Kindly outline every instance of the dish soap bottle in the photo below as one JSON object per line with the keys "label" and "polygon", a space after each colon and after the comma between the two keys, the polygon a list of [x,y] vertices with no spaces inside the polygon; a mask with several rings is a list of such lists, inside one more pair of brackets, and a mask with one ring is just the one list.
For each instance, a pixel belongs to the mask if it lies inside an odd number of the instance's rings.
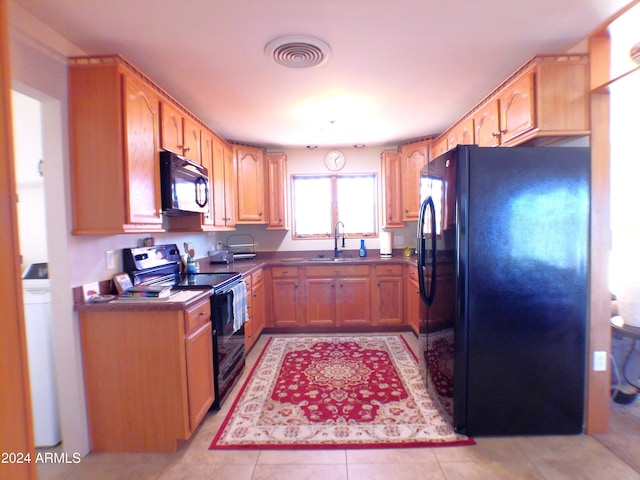
{"label": "dish soap bottle", "polygon": [[361,239],[360,247],[359,252],[359,256],[362,257],[366,257],[365,239]]}

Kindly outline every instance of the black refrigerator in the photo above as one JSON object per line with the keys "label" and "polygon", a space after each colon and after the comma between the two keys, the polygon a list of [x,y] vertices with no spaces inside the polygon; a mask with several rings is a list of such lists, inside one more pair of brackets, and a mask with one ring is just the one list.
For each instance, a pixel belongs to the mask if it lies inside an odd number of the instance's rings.
{"label": "black refrigerator", "polygon": [[575,434],[583,431],[587,353],[587,340],[590,168],[590,149],[580,147],[534,147],[494,148],[460,145],[430,162],[421,172],[421,206],[418,224],[418,273],[423,304],[419,334],[421,370],[432,398],[457,432],[475,436]]}

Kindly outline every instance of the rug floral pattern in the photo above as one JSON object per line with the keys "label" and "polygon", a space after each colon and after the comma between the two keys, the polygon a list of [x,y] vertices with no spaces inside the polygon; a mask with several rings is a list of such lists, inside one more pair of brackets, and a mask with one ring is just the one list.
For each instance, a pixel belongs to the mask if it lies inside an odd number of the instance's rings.
{"label": "rug floral pattern", "polygon": [[210,448],[339,448],[448,445],[474,443],[469,438],[456,434],[441,416],[428,394],[419,375],[415,357],[401,336],[379,336],[335,337],[276,337],[271,339]]}

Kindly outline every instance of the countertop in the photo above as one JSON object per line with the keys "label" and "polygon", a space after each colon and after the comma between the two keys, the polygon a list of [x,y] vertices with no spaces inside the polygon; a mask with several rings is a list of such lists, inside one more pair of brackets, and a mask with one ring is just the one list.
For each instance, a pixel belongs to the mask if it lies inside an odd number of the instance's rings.
{"label": "countertop", "polygon": [[[234,272],[246,276],[262,268],[284,265],[291,266],[365,265],[377,265],[389,263],[404,263],[412,265],[416,265],[416,256],[404,257],[401,250],[394,251],[392,257],[381,258],[378,250],[368,251],[367,257],[359,257],[358,250],[341,252],[341,259],[338,263],[333,261],[333,251],[258,252],[254,258],[237,260],[229,264],[210,264],[208,257],[197,259],[200,273],[217,273]],[[99,303],[86,303],[81,300],[81,288],[79,293],[74,291],[75,305],[75,311],[129,311],[133,310],[148,311],[171,310],[184,310],[193,304],[212,295],[212,289],[178,291],[165,300],[131,299],[115,299],[109,302]],[[109,292],[110,288],[107,281],[102,281],[101,292]]]}
{"label": "countertop", "polygon": [[[376,265],[388,263],[405,263],[416,266],[417,256],[406,257],[402,255],[402,250],[394,251],[392,257],[380,257],[379,250],[369,251],[366,257],[359,257],[357,250],[340,253],[341,261],[333,262],[333,252],[317,251],[271,252],[258,252],[254,258],[236,260],[229,264],[209,264],[208,258],[197,259],[201,273],[237,272],[245,276],[260,268],[279,266],[306,266],[341,265]],[[316,260],[321,257],[324,260]]]}
{"label": "countertop", "polygon": [[151,300],[143,298],[129,299],[121,299],[117,297],[113,300],[108,302],[94,303],[88,303],[80,302],[75,304],[75,311],[121,311],[144,310],[158,311],[177,310],[185,310],[191,305],[209,297],[213,294],[213,289],[201,289],[199,290],[181,290],[171,294],[167,299]]}

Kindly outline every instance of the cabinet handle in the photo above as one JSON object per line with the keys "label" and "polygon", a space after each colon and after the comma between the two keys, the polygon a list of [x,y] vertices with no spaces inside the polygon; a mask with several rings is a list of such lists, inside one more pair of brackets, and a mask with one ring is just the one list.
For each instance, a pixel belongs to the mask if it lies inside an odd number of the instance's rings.
{"label": "cabinet handle", "polygon": [[185,152],[189,151],[190,149],[190,147],[184,146],[183,148]]}
{"label": "cabinet handle", "polygon": [[199,314],[200,316],[204,316],[208,314],[205,312],[200,312]]}

